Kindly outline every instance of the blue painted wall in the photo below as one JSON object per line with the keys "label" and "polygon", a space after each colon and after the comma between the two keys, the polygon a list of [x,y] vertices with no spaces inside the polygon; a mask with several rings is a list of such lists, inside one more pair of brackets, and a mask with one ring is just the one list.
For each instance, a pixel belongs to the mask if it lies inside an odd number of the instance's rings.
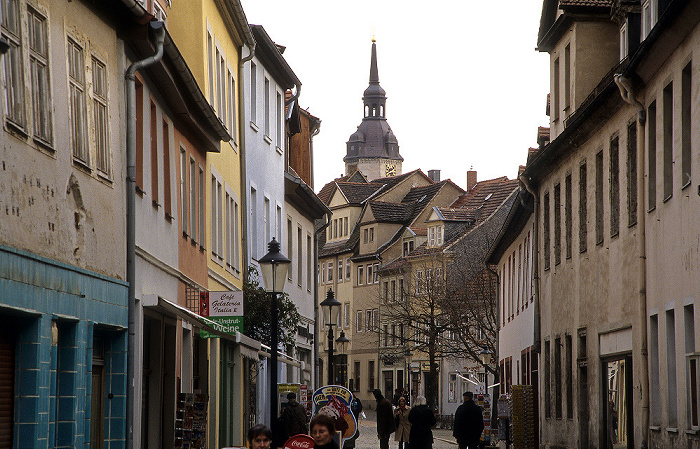
{"label": "blue painted wall", "polygon": [[99,352],[104,374],[104,387],[102,401],[104,409],[103,434],[105,449],[125,448],[126,426],[126,362],[128,311],[127,286],[125,282],[9,247],[0,246],[0,317],[17,325],[14,416],[14,448],[89,448],[91,424],[91,404],[94,341],[100,342]]}

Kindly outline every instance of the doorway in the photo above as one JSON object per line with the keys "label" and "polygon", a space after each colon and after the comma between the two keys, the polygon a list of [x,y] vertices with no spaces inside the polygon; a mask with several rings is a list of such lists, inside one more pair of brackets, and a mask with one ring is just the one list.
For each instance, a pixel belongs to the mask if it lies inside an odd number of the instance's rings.
{"label": "doorway", "polygon": [[634,448],[633,438],[632,399],[633,390],[632,375],[632,356],[624,356],[620,358],[603,360],[604,387],[603,406],[604,426],[605,441],[603,446],[609,449]]}

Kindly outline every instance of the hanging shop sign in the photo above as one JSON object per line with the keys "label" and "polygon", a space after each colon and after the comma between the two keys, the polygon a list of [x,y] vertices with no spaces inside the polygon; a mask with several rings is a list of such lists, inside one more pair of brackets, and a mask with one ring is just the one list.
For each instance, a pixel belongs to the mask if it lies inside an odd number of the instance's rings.
{"label": "hanging shop sign", "polygon": [[[232,334],[236,334],[236,332],[242,332],[243,326],[243,316],[244,312],[242,291],[223,291],[219,292],[200,292],[199,315],[208,319],[210,325],[221,332]],[[204,330],[200,330],[200,335],[204,338],[215,337],[217,336]]]}

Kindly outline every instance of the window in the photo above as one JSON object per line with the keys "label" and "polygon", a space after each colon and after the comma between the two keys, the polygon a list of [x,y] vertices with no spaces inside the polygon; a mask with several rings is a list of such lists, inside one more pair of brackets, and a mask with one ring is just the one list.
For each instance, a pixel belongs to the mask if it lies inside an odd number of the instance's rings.
{"label": "window", "polygon": [[339,259],[338,262],[338,269],[337,278],[338,282],[342,282],[343,278],[343,259]]}
{"label": "window", "polygon": [[373,242],[374,240],[374,227],[371,227],[369,230],[369,242]]}
{"label": "window", "polygon": [[350,327],[350,313],[351,315],[350,307],[350,303],[345,303],[344,305],[343,320],[343,327],[348,328]]}
{"label": "window", "polygon": [[265,197],[264,200],[264,218],[265,240],[266,244],[271,241],[272,236],[271,233],[272,222],[271,221],[271,204],[269,198]]}
{"label": "window", "polygon": [[566,397],[566,401],[567,419],[573,419],[573,350],[572,335],[565,335],[565,375]]}
{"label": "window", "polygon": [[346,260],[346,267],[345,274],[346,280],[350,280],[351,276],[351,265],[350,260],[348,257]]}
{"label": "window", "polygon": [[[287,218],[287,254],[293,254],[293,247],[292,234],[293,230],[292,225],[292,220],[289,218]],[[291,281],[293,277],[293,273],[292,266],[290,266],[287,273],[288,279]],[[293,265],[293,261],[292,263],[291,265]]]}
{"label": "window", "polygon": [[196,229],[197,219],[198,218],[197,211],[197,191],[196,187],[197,166],[196,162],[194,158],[190,157],[189,165],[190,189],[189,193],[190,197],[190,220],[191,238],[194,243],[197,237]]}
{"label": "window", "polygon": [[344,235],[347,236],[349,232],[349,228],[348,217],[344,217],[343,222],[344,220]]}
{"label": "window", "polygon": [[[144,165],[143,163],[144,151],[144,90],[142,82],[136,76],[135,85],[135,96],[136,112],[135,114],[136,128],[135,132],[136,136],[136,178],[135,182],[136,186],[136,191],[141,196],[144,192],[143,174]],[[181,170],[186,170],[186,165],[183,164]]]}
{"label": "window", "polygon": [[284,118],[282,112],[283,111],[282,98],[281,94],[277,91],[276,98],[276,114],[275,118],[276,128],[276,145],[278,149],[282,149],[283,145],[282,124]]}
{"label": "window", "polygon": [[159,183],[158,160],[158,144],[157,109],[155,104],[151,99],[150,104],[150,153],[151,177],[152,203],[154,207],[158,207],[159,193]]}
{"label": "window", "polygon": [[379,265],[378,263],[373,265],[373,281],[374,283],[378,283],[379,281]]}
{"label": "window", "polygon": [[618,137],[614,137],[610,142],[609,154],[610,158],[609,166],[610,198],[609,196],[610,206],[610,235],[613,237],[619,234],[620,216],[620,200],[619,177],[619,141]]}
{"label": "window", "polygon": [[333,278],[334,266],[333,262],[331,262],[329,261],[327,265],[327,280],[328,282],[332,282]]}
{"label": "window", "polygon": [[180,190],[182,204],[181,215],[181,221],[182,231],[184,236],[188,235],[188,195],[187,172],[187,163],[188,159],[186,149],[181,146],[180,149],[180,176],[181,174],[180,182],[181,192]]}
{"label": "window", "polygon": [[416,293],[418,294],[422,294],[424,290],[423,271],[419,269],[416,273]]}
{"label": "window", "polygon": [[383,297],[384,303],[387,303],[390,298],[389,297],[389,283],[390,282],[386,281],[384,283],[384,293]]}
{"label": "window", "polygon": [[363,274],[364,276],[364,267],[362,266],[358,266],[357,273],[357,283],[358,285],[362,285],[364,281]]}
{"label": "window", "polygon": [[306,243],[307,265],[307,291],[311,292],[312,284],[312,269],[313,259],[312,244],[312,240],[311,236],[307,234]]}
{"label": "window", "polygon": [[226,124],[227,122],[226,108],[227,106],[225,86],[227,84],[226,65],[223,52],[216,48],[217,62],[217,110],[221,123]]}
{"label": "window", "polygon": [[393,302],[397,301],[396,300],[396,280],[391,280],[391,295],[390,297]]}
{"label": "window", "polygon": [[627,57],[628,49],[628,25],[626,19],[620,27],[619,33],[620,39],[620,62]]}
{"label": "window", "polygon": [[[276,236],[278,241],[282,243],[282,211],[281,207],[278,203],[276,206],[276,216],[275,227],[276,225],[274,236]],[[289,254],[293,254],[293,251],[290,251]]]}
{"label": "window", "polygon": [[366,270],[367,276],[366,280],[366,284],[370,284],[373,283],[374,278],[373,273],[373,266],[370,264],[368,264]]}
{"label": "window", "polygon": [[399,279],[399,299],[402,303],[403,302],[404,296],[403,279]]}
{"label": "window", "polygon": [[678,427],[677,407],[678,401],[676,377],[676,366],[675,317],[674,310],[666,310],[666,361],[667,383],[668,407],[668,423],[670,427]]}
{"label": "window", "polygon": [[71,145],[73,157],[84,164],[89,166],[89,154],[87,140],[86,123],[86,95],[84,54],[82,46],[76,43],[73,39],[69,38],[67,43],[69,75],[69,101],[71,136]]}
{"label": "window", "polygon": [[363,231],[363,243],[366,244],[368,243],[368,230],[366,227]]}
{"label": "window", "polygon": [[303,243],[302,239],[303,233],[301,226],[297,226],[297,283],[298,287],[302,287],[303,271]]}
{"label": "window", "polygon": [[403,241],[403,257],[405,257],[413,251],[414,247],[414,242],[413,240]]}
{"label": "window", "polygon": [[251,74],[250,83],[250,104],[251,124],[255,125],[257,118],[257,96],[256,92],[257,84],[256,86],[257,78],[257,68],[255,63],[251,61],[251,67],[250,76]]}
{"label": "window", "polygon": [[564,110],[568,110],[571,105],[571,65],[570,44],[567,44],[564,51]]}
{"label": "window", "polygon": [[366,310],[365,315],[366,319],[365,323],[366,329],[367,331],[371,331],[373,330],[372,321],[372,311],[370,310]]}
{"label": "window", "polygon": [[601,245],[604,239],[603,232],[604,203],[603,202],[603,182],[604,178],[603,171],[603,152],[601,151],[596,154],[596,175],[595,183],[596,181],[595,198],[596,222],[596,244]]}
{"label": "window", "polygon": [[[199,199],[198,203],[199,221],[199,240],[200,248],[204,250],[206,236],[205,232],[206,222],[205,191],[205,174],[203,166],[199,166]],[[236,218],[238,213],[236,203]],[[237,224],[237,218],[235,222]],[[236,230],[238,229],[236,224]]]}
{"label": "window", "polygon": [[363,311],[359,309],[356,313],[356,331],[358,332],[362,332],[363,330]]}
{"label": "window", "polygon": [[368,363],[368,390],[373,390],[375,387],[375,362],[371,359]]}
{"label": "window", "polygon": [[681,145],[682,170],[681,185],[684,188],[691,184],[691,168],[692,164],[691,159],[691,103],[692,99],[691,95],[692,85],[692,65],[690,61],[684,68],[682,72],[681,87],[681,136],[682,140]]}
{"label": "window", "polygon": [[551,400],[552,398],[551,393],[550,368],[551,370],[550,361],[550,340],[545,340],[544,345],[544,403],[545,411],[544,409],[545,418],[551,418]]}
{"label": "window", "polygon": [[5,104],[6,119],[13,124],[21,129],[25,129],[24,80],[23,82],[24,71],[22,65],[22,48],[20,22],[21,24],[19,0],[8,0],[2,2],[2,37],[5,38],[9,46],[9,50],[4,56],[5,88]]}
{"label": "window", "polygon": [[658,12],[658,0],[644,0],[642,6],[642,37],[646,38],[651,30],[657,22]]}
{"label": "window", "polygon": [[48,45],[47,19],[33,8],[28,7],[28,18],[29,54],[32,100],[32,106],[34,125],[34,137],[47,144],[52,144],[52,120],[50,99],[51,95],[49,76]]}
{"label": "window", "polygon": [[663,193],[665,202],[670,199],[673,193],[673,83],[669,83],[663,90],[663,154],[663,183],[664,188]]}
{"label": "window", "polygon": [[269,140],[270,132],[270,82],[268,78],[264,78],[264,131],[265,135]]}
{"label": "window", "polygon": [[559,265],[561,262],[561,188],[559,183],[554,186],[554,249],[555,265]]}
{"label": "window", "polygon": [[[162,135],[163,173],[164,195],[163,203],[165,216],[169,220],[172,218],[171,177],[170,150],[170,142],[169,123],[163,118],[162,127]],[[193,183],[196,178],[193,177]]]}
{"label": "window", "polygon": [[208,65],[207,69],[209,93],[209,103],[213,106],[215,103],[214,99],[215,89],[215,65],[213,53],[213,37],[211,33],[207,31],[207,59]]}
{"label": "window", "polygon": [[636,122],[633,122],[628,125],[627,132],[627,198],[628,220],[628,226],[634,226],[637,222],[637,208],[638,206],[637,191],[637,127]]}
{"label": "window", "polygon": [[355,363],[354,361],[354,374],[353,374],[355,381],[355,386],[354,384],[355,391],[359,391],[360,387],[360,372],[361,374],[360,367],[360,362],[356,361]]}
{"label": "window", "polygon": [[650,417],[652,425],[661,425],[661,394],[660,371],[659,336],[659,325],[658,314],[650,315],[649,330],[649,353],[650,375],[650,404],[651,410]]}
{"label": "window", "polygon": [[381,339],[384,347],[388,346],[389,344],[389,340],[388,325],[384,324],[383,327],[382,337]]}
{"label": "window", "polygon": [[560,92],[560,79],[559,58],[556,58],[553,63],[553,69],[552,80],[553,86],[552,93],[553,91],[552,99],[553,103],[551,113],[551,117],[553,121],[557,121],[559,117],[559,110],[560,104],[559,100]]}
{"label": "window", "polygon": [[92,100],[95,136],[95,146],[97,169],[106,175],[111,177],[111,155],[109,149],[108,116],[107,97],[107,86],[106,65],[93,56],[92,61]]}
{"label": "window", "polygon": [[549,192],[544,194],[543,205],[543,247],[544,269],[547,270],[550,268],[550,201]]}
{"label": "window", "polygon": [[[564,220],[565,224],[565,255],[566,259],[570,259],[572,256],[572,178],[571,174],[567,174],[565,181],[565,216]],[[527,253],[527,246],[526,251]]]}
{"label": "window", "polygon": [[695,331],[694,306],[690,304],[683,307],[685,341],[684,350],[688,360],[686,368],[686,375],[688,390],[689,407],[688,420],[689,427],[696,429],[700,427],[699,416],[700,408],[698,393],[699,393],[698,382],[700,373],[698,371],[699,367],[700,355],[695,352]]}
{"label": "window", "polygon": [[224,219],[221,206],[223,202],[222,195],[222,184],[217,175],[212,170],[211,187],[211,221],[212,259],[218,262],[222,261],[224,256],[223,251],[223,221]]}
{"label": "window", "polygon": [[319,271],[320,281],[320,283],[325,283],[325,263],[322,263]]}
{"label": "window", "polygon": [[238,252],[238,213],[239,215],[238,206],[234,194],[227,187],[226,192],[226,266],[236,271],[239,271]]}
{"label": "window", "polygon": [[228,118],[229,120],[228,129],[232,139],[232,143],[235,143],[236,139],[236,128],[237,130],[236,121],[236,88],[235,79],[230,68],[228,74],[228,86],[229,90],[228,101]]}
{"label": "window", "polygon": [[654,209],[656,205],[656,134],[657,132],[656,105],[655,101],[649,105],[647,115],[647,126],[648,142],[647,146],[648,154],[647,153],[648,161],[648,176],[647,183],[648,210],[650,211]]}
{"label": "window", "polygon": [[330,238],[334,238],[333,239],[338,237],[338,220],[334,218],[332,226],[331,225],[329,231],[330,235],[331,233]]}
{"label": "window", "polygon": [[379,309],[373,309],[372,312],[372,328],[375,330],[379,329]]}

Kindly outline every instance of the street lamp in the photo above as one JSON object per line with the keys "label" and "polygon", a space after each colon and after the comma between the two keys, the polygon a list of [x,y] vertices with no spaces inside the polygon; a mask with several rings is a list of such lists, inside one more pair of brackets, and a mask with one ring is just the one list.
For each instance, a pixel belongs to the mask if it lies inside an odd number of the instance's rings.
{"label": "street lamp", "polygon": [[483,347],[480,355],[481,361],[484,367],[485,373],[484,371],[485,376],[484,380],[485,384],[485,394],[487,395],[489,394],[488,389],[488,366],[490,362],[492,354],[492,351],[486,347]]}
{"label": "street lamp", "polygon": [[[345,332],[341,329],[340,335],[335,341],[337,344],[338,352],[341,356],[341,364],[339,368],[340,376],[340,383],[342,386],[346,386],[347,360],[347,357],[345,354],[345,351],[347,344],[350,340],[346,337]],[[343,361],[344,363],[345,368],[343,368]],[[342,357],[344,355],[346,357]]]}
{"label": "street lamp", "polygon": [[258,260],[266,292],[271,293],[271,344],[270,379],[270,392],[271,396],[270,407],[270,422],[272,423],[277,415],[278,398],[277,385],[278,340],[278,294],[282,292],[286,281],[287,273],[291,261],[280,252],[280,244],[274,237],[268,244],[268,253]]}
{"label": "street lamp", "polygon": [[329,356],[328,367],[328,385],[333,385],[333,358],[334,344],[333,327],[335,324],[332,319],[336,315],[335,310],[340,310],[341,303],[336,299],[332,289],[329,289],[325,300],[319,304],[328,312],[327,317],[326,324],[329,328],[328,335],[328,341],[329,347],[328,352]]}

